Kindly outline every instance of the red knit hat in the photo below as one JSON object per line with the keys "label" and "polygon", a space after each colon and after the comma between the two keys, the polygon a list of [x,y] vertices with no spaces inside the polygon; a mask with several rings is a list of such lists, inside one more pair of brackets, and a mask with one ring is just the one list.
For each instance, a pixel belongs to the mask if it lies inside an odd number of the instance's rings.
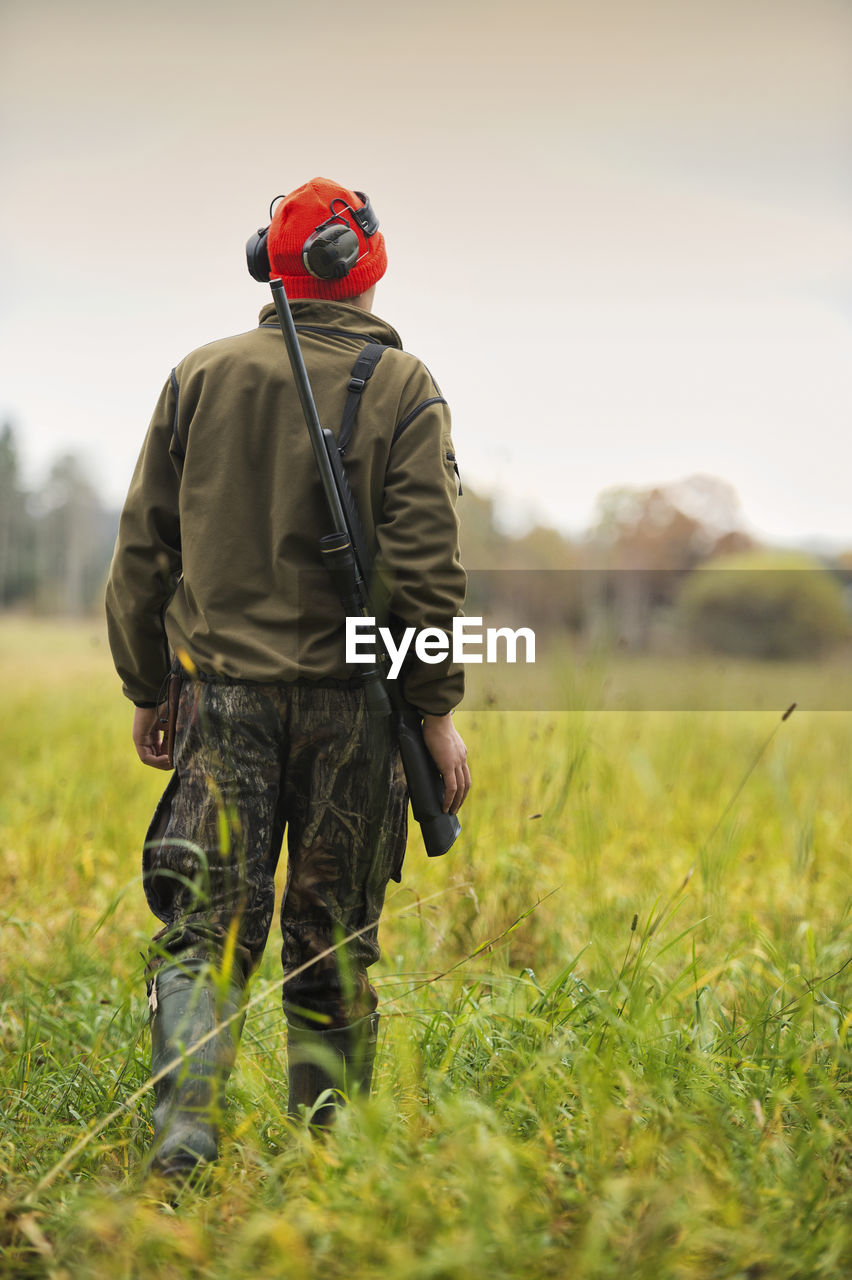
{"label": "red knit hat", "polygon": [[[281,278],[289,298],[347,299],[363,293],[379,280],[386,271],[387,261],[384,237],[378,230],[369,239],[342,205],[360,209],[365,203],[355,192],[325,178],[315,178],[285,197],[275,207],[267,238],[271,279]],[[333,280],[319,279],[309,273],[301,257],[304,244],[317,228],[338,213],[343,221],[358,235],[360,258],[345,277]]]}

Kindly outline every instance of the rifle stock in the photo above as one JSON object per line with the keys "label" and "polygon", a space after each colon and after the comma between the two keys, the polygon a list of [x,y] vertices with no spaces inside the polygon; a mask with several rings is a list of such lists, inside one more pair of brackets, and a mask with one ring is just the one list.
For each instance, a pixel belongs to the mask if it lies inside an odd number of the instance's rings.
{"label": "rifle stock", "polygon": [[399,746],[410,794],[413,814],[420,827],[427,855],[431,857],[443,855],[452,847],[461,830],[460,822],[455,815],[443,812],[443,782],[424,743],[419,718],[406,703],[407,711],[397,715],[397,726]]}
{"label": "rifle stock", "polygon": [[[321,426],[282,280],[271,280],[270,284],[277,314],[322,483],[333,528],[320,542],[323,558],[334,578],[346,616],[375,616],[368,590],[371,568],[358,510],[332,433]],[[415,819],[419,823],[428,857],[441,856],[451,848],[462,828],[457,816],[443,812],[444,783],[423,739],[421,717],[406,701],[394,681],[387,679],[379,664],[362,670],[370,714],[385,715],[394,709],[400,750]]]}

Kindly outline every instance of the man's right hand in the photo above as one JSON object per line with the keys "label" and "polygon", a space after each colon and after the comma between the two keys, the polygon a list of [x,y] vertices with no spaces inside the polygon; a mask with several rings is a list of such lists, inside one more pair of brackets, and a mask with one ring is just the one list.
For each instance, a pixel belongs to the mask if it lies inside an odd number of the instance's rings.
{"label": "man's right hand", "polygon": [[148,708],[137,707],[134,712],[132,732],[133,742],[140,760],[146,765],[163,770],[171,770],[163,736],[163,722],[156,707]]}
{"label": "man's right hand", "polygon": [[443,716],[424,715],[423,734],[424,741],[444,781],[444,793],[443,812],[457,814],[471,787],[471,777],[467,761],[467,750],[463,740],[455,728],[450,712]]}

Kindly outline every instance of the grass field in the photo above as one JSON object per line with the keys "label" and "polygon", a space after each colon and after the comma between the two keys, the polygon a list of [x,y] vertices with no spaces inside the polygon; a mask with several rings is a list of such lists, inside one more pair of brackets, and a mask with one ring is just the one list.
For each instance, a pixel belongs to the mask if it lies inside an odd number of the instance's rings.
{"label": "grass field", "polygon": [[[475,1280],[486,1277],[750,1278],[841,1277],[852,1274],[852,1138],[850,1134],[852,714],[801,710],[781,721],[795,686],[774,707],[746,712],[573,711],[558,714],[471,710],[456,717],[470,750],[476,787],[465,809],[463,838],[448,857],[428,862],[413,832],[403,882],[389,894],[377,980],[384,1013],[374,1099],[345,1111],[335,1132],[321,1143],[286,1122],[286,1072],[274,931],[258,980],[230,1095],[221,1163],[175,1204],[165,1203],[141,1170],[151,1127],[143,954],[153,927],[138,881],[141,839],[165,777],[138,765],[129,740],[129,707],[121,697],[100,628],[5,621],[0,627],[3,700],[0,1021],[3,1097],[0,1122],[0,1275],[20,1277],[321,1277],[325,1280]],[[614,678],[666,684],[659,663]]]}

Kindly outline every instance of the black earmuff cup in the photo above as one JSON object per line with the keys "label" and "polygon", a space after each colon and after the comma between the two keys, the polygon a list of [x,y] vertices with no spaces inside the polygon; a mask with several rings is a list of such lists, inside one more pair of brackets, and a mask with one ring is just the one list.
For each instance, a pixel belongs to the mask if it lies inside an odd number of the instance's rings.
{"label": "black earmuff cup", "polygon": [[302,260],[308,272],[316,278],[329,281],[345,277],[357,262],[360,252],[360,245],[356,232],[344,223],[333,223],[316,232],[308,238],[303,247]]}

